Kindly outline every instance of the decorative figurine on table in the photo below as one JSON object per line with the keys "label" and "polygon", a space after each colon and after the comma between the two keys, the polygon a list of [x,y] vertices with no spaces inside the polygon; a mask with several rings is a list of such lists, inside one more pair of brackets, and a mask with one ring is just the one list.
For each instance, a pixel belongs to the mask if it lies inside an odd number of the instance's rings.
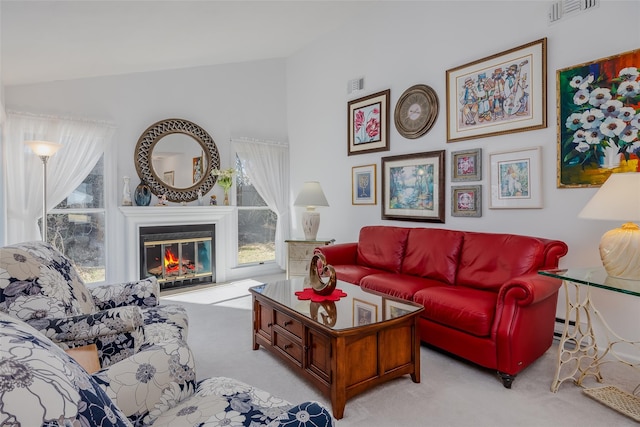
{"label": "decorative figurine on table", "polygon": [[309,282],[314,292],[322,296],[330,295],[336,287],[337,282],[335,270],[333,266],[326,263],[326,258],[321,254],[314,254],[314,255],[311,261],[309,272]]}
{"label": "decorative figurine on table", "polygon": [[217,205],[217,199],[216,195],[212,195],[211,197],[210,195],[210,205],[215,206],[213,205]]}
{"label": "decorative figurine on table", "polygon": [[164,206],[168,205],[167,195],[163,194],[158,197],[158,202],[157,206]]}

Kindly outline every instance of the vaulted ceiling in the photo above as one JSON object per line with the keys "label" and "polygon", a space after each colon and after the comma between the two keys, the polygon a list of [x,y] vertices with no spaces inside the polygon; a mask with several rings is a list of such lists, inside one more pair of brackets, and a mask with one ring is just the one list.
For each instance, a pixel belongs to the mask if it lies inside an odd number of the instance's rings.
{"label": "vaulted ceiling", "polygon": [[109,0],[61,1],[44,1],[2,0],[0,4],[1,74],[5,86],[199,66],[287,57],[325,34],[351,21],[371,1],[272,1],[160,0],[126,1]]}

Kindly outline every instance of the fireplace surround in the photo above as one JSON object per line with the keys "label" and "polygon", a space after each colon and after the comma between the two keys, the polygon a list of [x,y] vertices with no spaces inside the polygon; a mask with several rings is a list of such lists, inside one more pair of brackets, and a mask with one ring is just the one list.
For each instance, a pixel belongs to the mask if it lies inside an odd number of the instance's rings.
{"label": "fireplace surround", "polygon": [[[211,230],[211,280],[217,282],[226,281],[235,256],[234,247],[229,242],[236,242],[237,224],[237,208],[233,206],[190,206],[170,205],[168,206],[120,206],[119,210],[123,214],[125,223],[124,232],[124,247],[125,251],[124,280],[135,280],[145,277],[141,270],[142,261],[145,256],[144,246],[141,242],[140,235],[145,233],[150,228],[154,228],[161,233],[172,228],[182,229],[185,234],[206,226]],[[184,234],[184,240],[194,239],[193,235]],[[172,281],[166,281],[170,287]],[[194,258],[192,254],[187,258]]]}
{"label": "fireplace surround", "polygon": [[160,285],[161,290],[199,284],[216,282],[215,265],[215,224],[210,224],[156,226],[139,228],[140,250],[140,278],[156,277]]}

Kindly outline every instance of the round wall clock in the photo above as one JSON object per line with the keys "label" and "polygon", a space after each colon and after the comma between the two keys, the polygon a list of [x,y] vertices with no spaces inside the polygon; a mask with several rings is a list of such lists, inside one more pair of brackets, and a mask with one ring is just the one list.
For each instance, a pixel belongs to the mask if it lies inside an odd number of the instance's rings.
{"label": "round wall clock", "polygon": [[438,99],[436,93],[430,86],[419,84],[408,88],[401,96],[396,104],[394,115],[394,120],[396,128],[400,134],[406,138],[413,139],[420,137],[429,131],[435,122],[438,115],[439,107]]}

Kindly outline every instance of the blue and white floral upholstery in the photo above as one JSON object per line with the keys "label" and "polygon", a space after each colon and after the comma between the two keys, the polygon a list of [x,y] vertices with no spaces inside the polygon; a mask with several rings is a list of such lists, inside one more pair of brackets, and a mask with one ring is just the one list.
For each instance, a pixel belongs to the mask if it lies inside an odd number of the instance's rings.
{"label": "blue and white floral upholstery", "polygon": [[335,424],[330,412],[317,402],[306,402],[295,406],[266,392],[229,378],[218,377],[196,382],[193,355],[184,341],[176,340],[147,345],[134,355],[90,375],[59,347],[29,325],[0,312],[0,425],[41,426],[90,426],[94,427],[121,426],[210,426],[329,427]]}
{"label": "blue and white floral upholstery", "polygon": [[186,340],[188,327],[187,311],[181,306],[159,305],[159,287],[155,277],[133,282],[87,288],[69,259],[49,244],[41,241],[32,241],[0,248],[0,311],[27,322],[64,349],[95,343],[98,349],[101,366],[105,367],[134,354],[143,346],[170,339]]}

